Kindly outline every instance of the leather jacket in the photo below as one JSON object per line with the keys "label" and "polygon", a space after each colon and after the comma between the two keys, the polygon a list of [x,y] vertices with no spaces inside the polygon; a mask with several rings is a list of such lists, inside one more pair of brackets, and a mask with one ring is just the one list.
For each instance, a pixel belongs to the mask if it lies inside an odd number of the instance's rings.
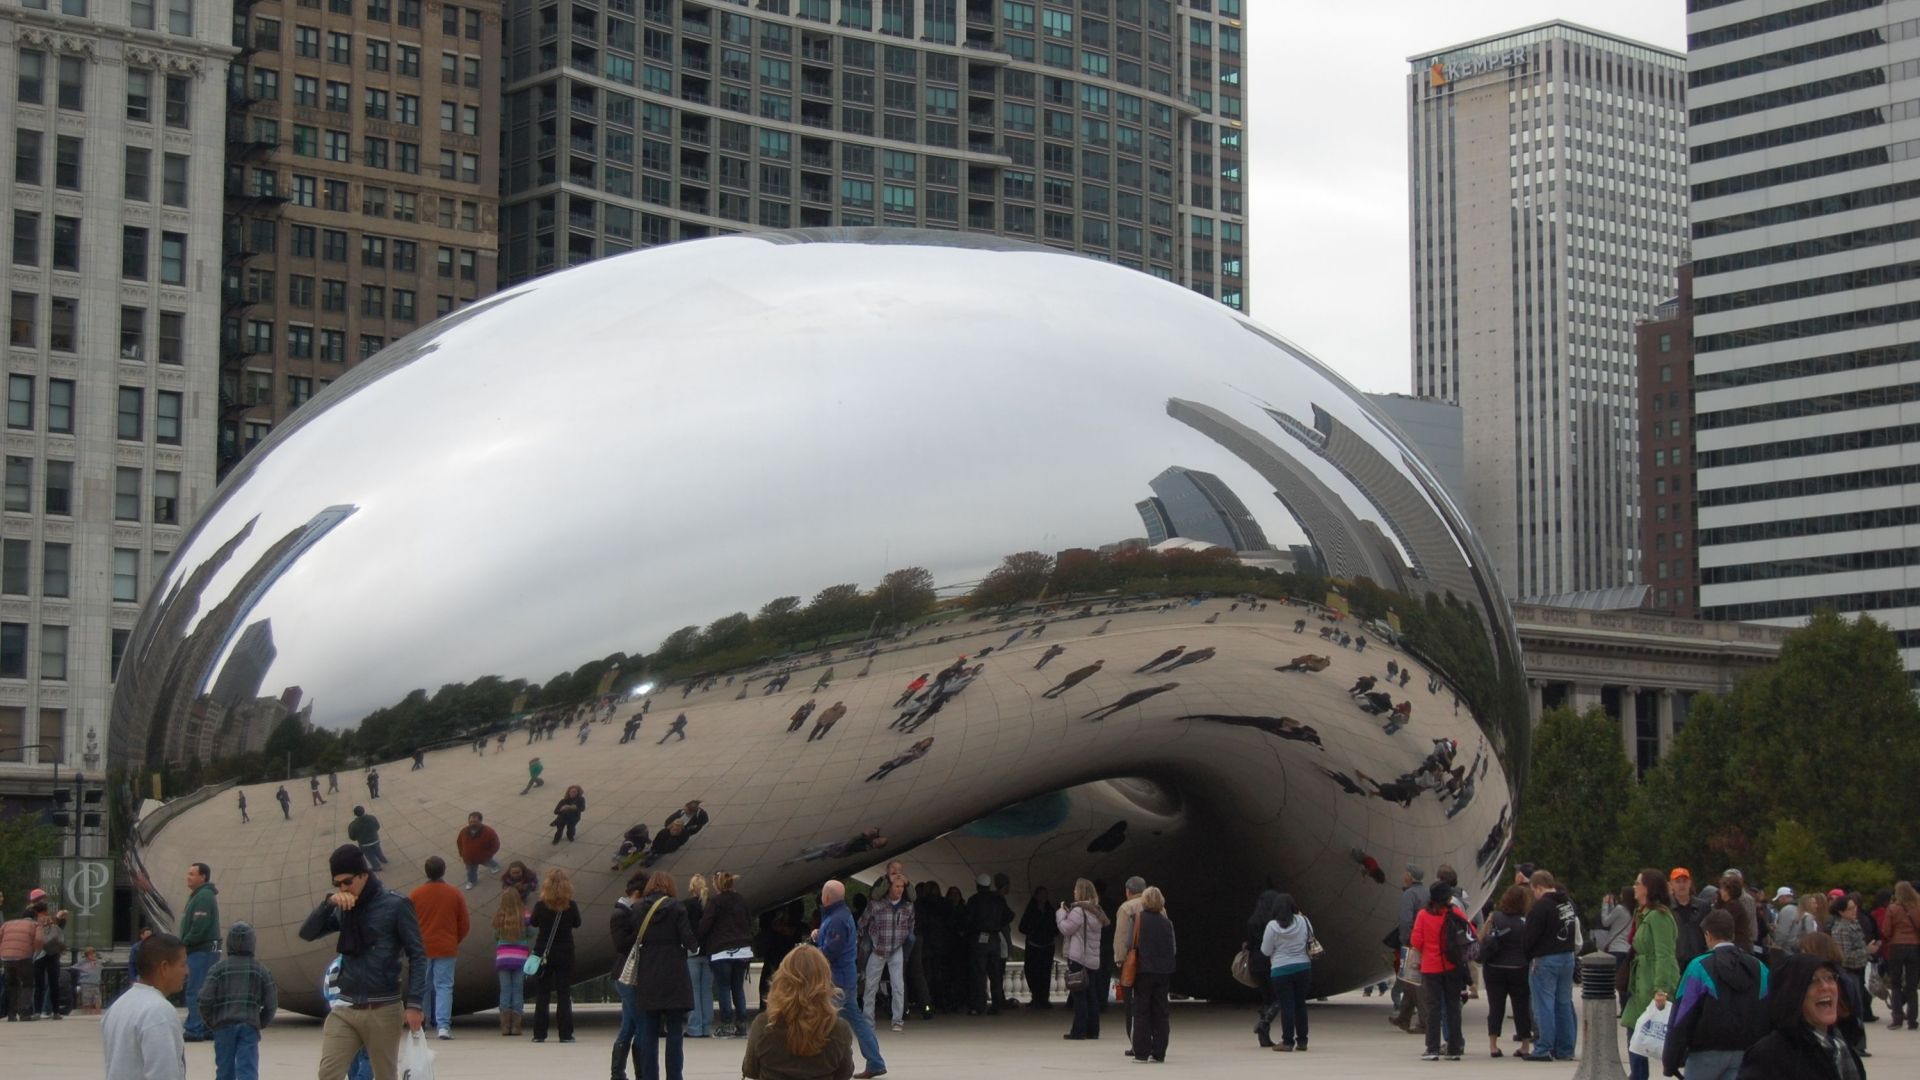
{"label": "leather jacket", "polygon": [[[420,1007],[426,998],[428,961],[414,908],[405,895],[382,887],[370,896],[363,893],[355,910],[364,920],[369,946],[355,954],[343,954],[338,984],[342,1000],[356,1004],[402,1001],[409,1007]],[[300,927],[299,936],[308,942],[342,930],[341,911],[329,899],[323,899]],[[408,976],[403,992],[400,982],[401,959],[405,956]]]}

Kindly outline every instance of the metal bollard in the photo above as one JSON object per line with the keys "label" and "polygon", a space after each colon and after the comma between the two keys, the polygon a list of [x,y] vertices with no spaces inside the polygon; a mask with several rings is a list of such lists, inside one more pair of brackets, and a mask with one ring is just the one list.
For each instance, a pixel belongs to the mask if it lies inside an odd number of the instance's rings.
{"label": "metal bollard", "polygon": [[1619,1080],[1625,1073],[1625,1064],[1621,1058],[1616,1031],[1619,1019],[1615,982],[1618,960],[1610,953],[1598,951],[1580,957],[1581,1021],[1584,1037],[1574,1080]]}

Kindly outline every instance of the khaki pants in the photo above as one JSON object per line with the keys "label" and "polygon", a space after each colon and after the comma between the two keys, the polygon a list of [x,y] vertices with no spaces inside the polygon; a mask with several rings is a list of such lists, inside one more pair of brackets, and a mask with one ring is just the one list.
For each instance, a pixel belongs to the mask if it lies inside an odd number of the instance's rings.
{"label": "khaki pants", "polygon": [[323,1025],[318,1080],[340,1080],[345,1077],[356,1054],[364,1046],[368,1052],[375,1080],[397,1080],[398,1049],[404,1029],[402,1005],[398,1002],[367,1009],[337,1008],[330,1012]]}

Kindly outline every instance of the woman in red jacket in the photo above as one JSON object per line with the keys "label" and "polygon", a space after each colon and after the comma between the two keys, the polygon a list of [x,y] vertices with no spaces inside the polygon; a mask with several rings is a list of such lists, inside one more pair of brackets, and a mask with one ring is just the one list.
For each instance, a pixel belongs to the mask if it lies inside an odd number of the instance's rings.
{"label": "woman in red jacket", "polygon": [[1446,1037],[1445,1060],[1460,1061],[1464,1052],[1464,1038],[1461,1022],[1461,1000],[1466,988],[1467,971],[1447,960],[1445,942],[1449,919],[1465,919],[1452,909],[1452,888],[1443,881],[1435,881],[1430,888],[1428,902],[1416,917],[1409,945],[1420,953],[1421,992],[1425,997],[1429,1017],[1423,1061],[1441,1060],[1440,1040],[1443,1029]]}

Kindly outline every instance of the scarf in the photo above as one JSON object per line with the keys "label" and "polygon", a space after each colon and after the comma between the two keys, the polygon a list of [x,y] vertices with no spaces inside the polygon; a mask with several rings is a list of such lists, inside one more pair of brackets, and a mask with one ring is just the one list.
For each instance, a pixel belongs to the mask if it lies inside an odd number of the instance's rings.
{"label": "scarf", "polygon": [[340,911],[341,927],[337,943],[337,951],[344,956],[363,955],[374,946],[374,935],[369,923],[368,912],[373,902],[383,890],[378,878],[369,875],[367,882],[352,909]]}

